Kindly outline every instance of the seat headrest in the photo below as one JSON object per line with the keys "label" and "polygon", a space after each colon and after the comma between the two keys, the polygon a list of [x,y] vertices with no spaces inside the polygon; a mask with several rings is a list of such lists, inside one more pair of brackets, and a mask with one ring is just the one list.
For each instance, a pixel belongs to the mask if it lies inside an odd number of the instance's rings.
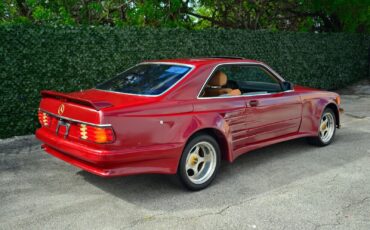
{"label": "seat headrest", "polygon": [[208,83],[209,86],[223,86],[227,84],[227,76],[224,72],[220,71],[217,71]]}

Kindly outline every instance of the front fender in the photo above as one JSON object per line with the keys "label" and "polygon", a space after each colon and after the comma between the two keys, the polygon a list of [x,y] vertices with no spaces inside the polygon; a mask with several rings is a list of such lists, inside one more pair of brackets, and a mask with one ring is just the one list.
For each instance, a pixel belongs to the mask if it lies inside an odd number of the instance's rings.
{"label": "front fender", "polygon": [[332,106],[336,116],[337,116],[337,126],[339,126],[339,109],[335,101],[335,97],[334,93],[328,93],[329,94],[311,95],[305,95],[301,96],[302,100],[302,121],[300,129],[300,133],[307,133],[313,136],[316,136],[318,131],[321,117],[323,112],[325,108]]}

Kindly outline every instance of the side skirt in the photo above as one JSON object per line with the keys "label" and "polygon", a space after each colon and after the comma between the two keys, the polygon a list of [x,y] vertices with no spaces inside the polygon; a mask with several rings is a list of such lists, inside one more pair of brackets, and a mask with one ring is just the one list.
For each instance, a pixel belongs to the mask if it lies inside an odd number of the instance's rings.
{"label": "side skirt", "polygon": [[233,153],[232,157],[233,157],[230,162],[233,162],[236,158],[253,150],[257,149],[271,145],[282,142],[300,138],[304,137],[315,136],[311,133],[297,133],[293,134],[290,134],[267,140],[252,144],[248,145],[237,150]]}

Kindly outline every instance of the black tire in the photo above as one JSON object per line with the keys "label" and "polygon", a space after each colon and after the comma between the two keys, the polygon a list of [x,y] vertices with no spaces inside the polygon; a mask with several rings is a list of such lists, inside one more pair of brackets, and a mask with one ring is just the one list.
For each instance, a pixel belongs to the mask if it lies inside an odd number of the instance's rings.
{"label": "black tire", "polygon": [[[320,119],[319,130],[317,136],[313,137],[309,137],[308,136],[307,141],[309,144],[321,147],[326,146],[332,143],[334,139],[336,131],[336,123],[337,125],[336,117],[333,110],[330,108],[326,108],[323,112]],[[334,120],[334,124],[333,126],[334,130],[330,140],[326,141],[323,141],[320,135],[321,122],[322,118],[328,113],[330,113]]]}
{"label": "black tire", "polygon": [[[180,181],[186,188],[190,190],[195,191],[201,190],[209,186],[216,176],[220,166],[221,160],[221,153],[219,145],[215,139],[211,136],[206,134],[198,134],[189,141],[185,147],[180,160],[177,174]],[[199,144],[205,143],[205,142],[210,144],[213,148],[215,150],[215,154],[212,154],[213,156],[215,155],[216,159],[211,162],[215,163],[213,174],[211,172],[207,175],[210,177],[201,183],[195,183],[190,179],[187,171],[186,170],[187,160],[189,155],[191,155],[191,151]]]}

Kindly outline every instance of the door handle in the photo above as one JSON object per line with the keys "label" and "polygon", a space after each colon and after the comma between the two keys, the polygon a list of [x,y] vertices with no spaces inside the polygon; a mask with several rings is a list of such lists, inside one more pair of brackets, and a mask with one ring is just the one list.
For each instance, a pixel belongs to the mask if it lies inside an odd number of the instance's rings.
{"label": "door handle", "polygon": [[251,100],[249,103],[249,104],[251,107],[255,107],[258,106],[259,102],[256,100]]}

